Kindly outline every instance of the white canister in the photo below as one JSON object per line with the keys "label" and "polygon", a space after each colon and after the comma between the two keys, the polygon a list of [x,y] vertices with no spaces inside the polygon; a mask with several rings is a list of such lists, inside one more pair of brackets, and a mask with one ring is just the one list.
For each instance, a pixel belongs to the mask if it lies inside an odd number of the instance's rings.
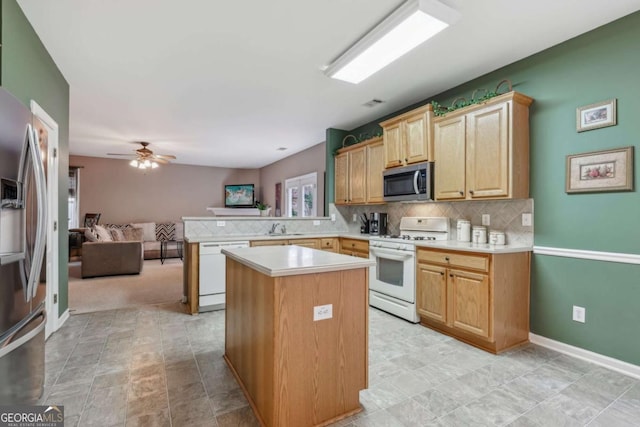
{"label": "white canister", "polygon": [[473,227],[472,228],[472,242],[478,244],[486,244],[487,242],[487,231],[486,227],[482,226],[475,226]]}
{"label": "white canister", "polygon": [[504,245],[506,244],[506,240],[505,233],[500,231],[491,231],[489,234],[489,243],[495,245]]}
{"label": "white canister", "polygon": [[457,223],[457,240],[460,241],[469,242],[471,239],[471,228],[470,221],[466,220],[458,220]]}

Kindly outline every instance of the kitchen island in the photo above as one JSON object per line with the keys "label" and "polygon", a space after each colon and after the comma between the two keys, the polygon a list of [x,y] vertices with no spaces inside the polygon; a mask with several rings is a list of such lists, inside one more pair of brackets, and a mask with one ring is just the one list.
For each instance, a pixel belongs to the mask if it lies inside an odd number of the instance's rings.
{"label": "kitchen island", "polygon": [[226,256],[226,280],[225,359],[240,384],[258,419],[265,426],[319,426],[326,425],[361,411],[358,391],[367,388],[368,352],[368,268],[373,261],[297,246],[275,246],[226,249],[222,251]]}

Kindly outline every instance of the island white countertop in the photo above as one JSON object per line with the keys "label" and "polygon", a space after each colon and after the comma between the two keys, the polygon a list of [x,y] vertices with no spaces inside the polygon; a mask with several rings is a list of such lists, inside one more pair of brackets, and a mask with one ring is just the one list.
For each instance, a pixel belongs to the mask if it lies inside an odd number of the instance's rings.
{"label": "island white countertop", "polygon": [[242,264],[271,277],[276,277],[327,272],[363,268],[367,268],[375,264],[373,260],[345,255],[293,245],[287,246],[265,246],[242,248],[223,248],[222,253],[228,257]]}

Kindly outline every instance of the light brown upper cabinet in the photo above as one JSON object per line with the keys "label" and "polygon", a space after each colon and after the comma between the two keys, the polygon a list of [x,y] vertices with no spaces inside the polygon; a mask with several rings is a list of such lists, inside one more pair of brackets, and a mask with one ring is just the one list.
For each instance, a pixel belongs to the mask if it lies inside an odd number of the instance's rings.
{"label": "light brown upper cabinet", "polygon": [[354,204],[383,203],[383,192],[382,175],[384,163],[382,138],[374,138],[364,142],[348,147],[339,150],[335,157],[335,203],[339,205]]}
{"label": "light brown upper cabinet", "polygon": [[463,108],[434,119],[435,198],[436,200],[507,199],[529,197],[529,107],[533,99],[516,92],[510,92],[491,99],[484,103]]}
{"label": "light brown upper cabinet", "polygon": [[400,115],[379,124],[383,128],[384,148],[384,154],[385,168],[391,168],[429,160],[433,160],[433,128],[432,124],[433,116],[433,110],[431,104],[427,105]]}

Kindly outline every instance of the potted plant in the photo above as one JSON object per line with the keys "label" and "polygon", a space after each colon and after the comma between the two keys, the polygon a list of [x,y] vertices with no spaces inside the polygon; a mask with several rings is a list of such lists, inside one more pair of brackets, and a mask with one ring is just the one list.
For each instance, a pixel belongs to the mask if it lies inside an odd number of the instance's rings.
{"label": "potted plant", "polygon": [[257,202],[256,205],[257,208],[260,212],[260,216],[268,216],[271,208],[270,207],[269,205],[261,202]]}

